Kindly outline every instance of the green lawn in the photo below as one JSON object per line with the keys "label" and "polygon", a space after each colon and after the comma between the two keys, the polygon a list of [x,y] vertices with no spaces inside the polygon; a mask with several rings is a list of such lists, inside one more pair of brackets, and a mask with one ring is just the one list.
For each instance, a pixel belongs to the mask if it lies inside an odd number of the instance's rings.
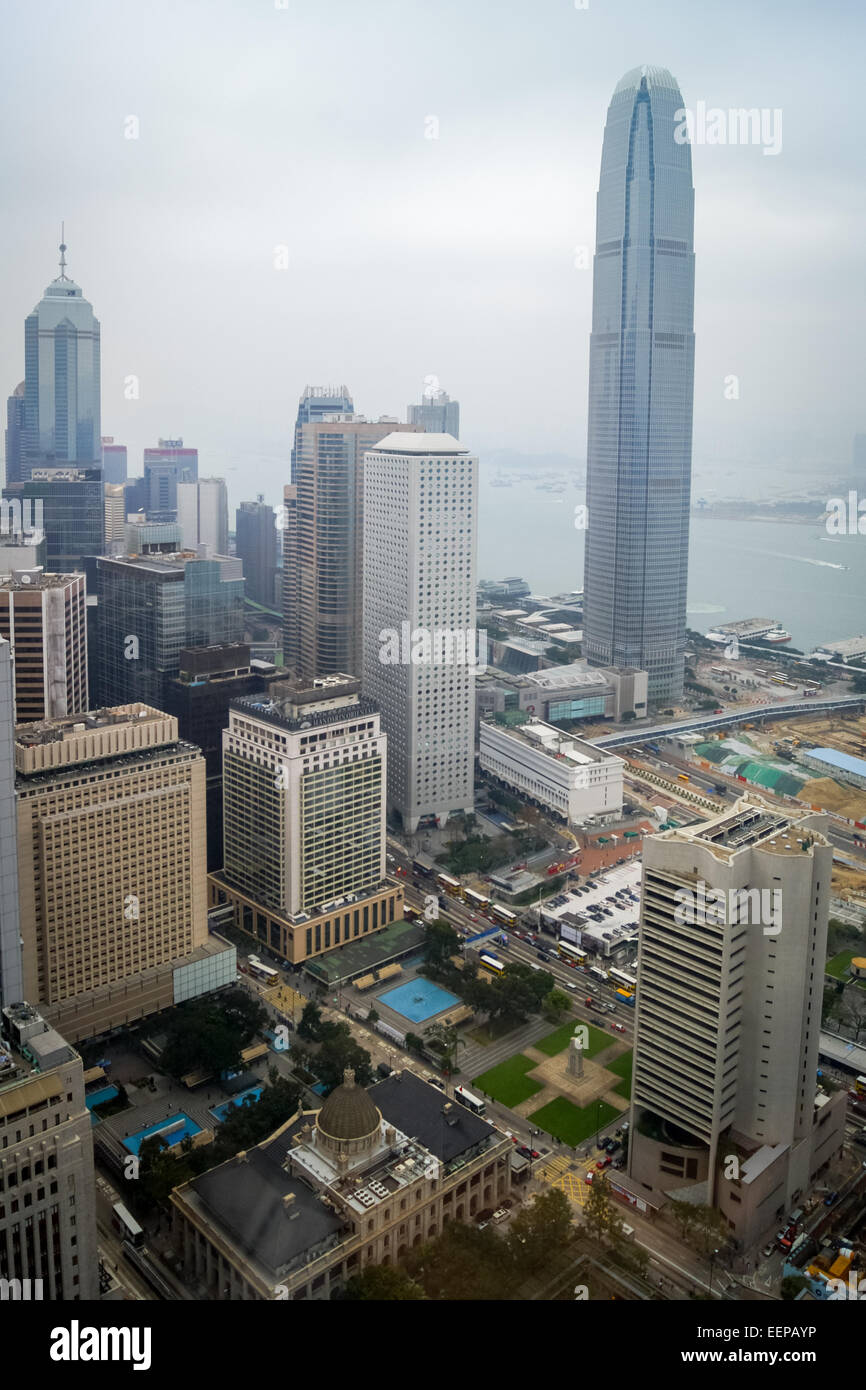
{"label": "green lawn", "polygon": [[541,1084],[528,1078],[525,1074],[539,1064],[519,1053],[502,1063],[474,1078],[472,1085],[486,1095],[511,1108],[528,1099],[543,1088]]}
{"label": "green lawn", "polygon": [[559,1097],[527,1117],[546,1132],[572,1146],[578,1145],[611,1120],[618,1117],[620,1112],[606,1102],[592,1103],[581,1110],[564,1097]]}
{"label": "green lawn", "polygon": [[[579,1020],[574,1018],[540,1040],[531,1045],[551,1057],[567,1048]],[[610,1046],[613,1040],[611,1035],[588,1024],[589,1040],[588,1046],[584,1051],[584,1056],[590,1059],[606,1047]]]}
{"label": "green lawn", "polygon": [[605,1069],[623,1078],[613,1089],[615,1093],[630,1100],[632,1074],[633,1050],[629,1049],[614,1060],[605,1064]]}
{"label": "green lawn", "polygon": [[855,949],[849,949],[839,953],[826,962],[825,973],[836,979],[842,979],[847,978],[848,968],[853,957],[862,953]]}

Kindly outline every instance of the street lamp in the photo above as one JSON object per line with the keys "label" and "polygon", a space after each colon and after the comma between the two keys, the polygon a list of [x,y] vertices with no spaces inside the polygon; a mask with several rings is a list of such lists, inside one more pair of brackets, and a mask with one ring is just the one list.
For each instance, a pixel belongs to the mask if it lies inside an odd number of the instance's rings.
{"label": "street lamp", "polygon": [[713,1267],[715,1259],[719,1252],[718,1249],[713,1249],[710,1254],[709,1269],[709,1291],[712,1296]]}
{"label": "street lamp", "polygon": [[602,1100],[597,1100],[597,1110],[596,1117],[597,1121],[596,1132],[596,1144],[598,1147],[600,1131],[600,1112],[602,1104]]}

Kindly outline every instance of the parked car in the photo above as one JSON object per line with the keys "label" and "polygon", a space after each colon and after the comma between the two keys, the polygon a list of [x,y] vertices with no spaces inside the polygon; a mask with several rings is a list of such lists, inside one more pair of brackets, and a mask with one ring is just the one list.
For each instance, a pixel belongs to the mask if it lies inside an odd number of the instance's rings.
{"label": "parked car", "polygon": [[507,1219],[509,1213],[507,1209],[502,1207],[493,1212],[492,1221],[496,1223],[499,1223]]}
{"label": "parked car", "polygon": [[595,1166],[597,1170],[603,1170],[611,1166],[612,1160],[609,1155],[603,1159],[598,1161]]}

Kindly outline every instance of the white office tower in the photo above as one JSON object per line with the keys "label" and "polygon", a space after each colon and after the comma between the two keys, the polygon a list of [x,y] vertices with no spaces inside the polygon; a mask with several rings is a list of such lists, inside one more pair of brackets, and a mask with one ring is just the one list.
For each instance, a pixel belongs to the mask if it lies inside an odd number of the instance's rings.
{"label": "white office tower", "polygon": [[205,557],[228,555],[228,508],[226,482],[218,477],[177,483],[177,521],[182,530],[184,549],[197,551]]}
{"label": "white office tower", "polygon": [[816,1081],[833,849],[825,833],[826,816],[806,810],[779,811],[746,794],[731,808],[703,823],[651,836],[644,841],[642,908],[636,1012],[629,1179],[633,1192],[669,1193],[677,1199],[713,1205],[720,1209],[740,1250],[777,1228],[785,1212],[810,1190],[816,1176],[840,1148],[844,1136],[845,1096],[824,1094]]}
{"label": "white office tower", "polygon": [[475,671],[478,654],[475,625],[478,460],[451,435],[394,433],[385,437],[365,455],[364,492],[363,689],[379,706],[389,741],[388,800],[407,833],[473,808]]}

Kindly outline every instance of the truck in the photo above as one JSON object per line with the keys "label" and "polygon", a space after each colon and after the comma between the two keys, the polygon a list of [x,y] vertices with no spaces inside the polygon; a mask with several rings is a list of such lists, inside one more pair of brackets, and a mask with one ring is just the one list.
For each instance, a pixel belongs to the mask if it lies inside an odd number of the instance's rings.
{"label": "truck", "polygon": [[585,999],[585,1006],[592,1009],[596,1009],[598,1007],[595,1000],[592,997],[588,996]]}
{"label": "truck", "polygon": [[635,1003],[635,997],[634,993],[624,989],[617,989],[616,994],[618,998],[623,1000],[629,1007],[634,1007]]}

